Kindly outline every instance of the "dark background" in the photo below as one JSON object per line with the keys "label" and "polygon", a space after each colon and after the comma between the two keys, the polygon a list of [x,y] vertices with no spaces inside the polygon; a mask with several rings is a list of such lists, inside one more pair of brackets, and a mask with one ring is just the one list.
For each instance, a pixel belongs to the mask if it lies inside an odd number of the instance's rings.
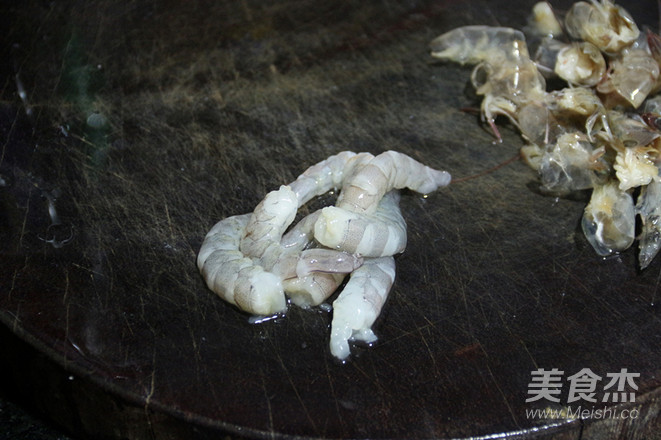
{"label": "dark background", "polygon": [[[0,91],[0,307],[3,393],[41,417],[54,421],[72,435],[99,438],[212,438],[220,433],[236,437],[425,438],[484,436],[503,433],[554,438],[652,438],[658,430],[661,329],[658,304],[661,261],[656,260],[644,272],[637,269],[635,248],[610,258],[598,258],[583,237],[578,224],[589,194],[557,199],[540,194],[534,172],[515,159],[524,141],[502,120],[503,143],[498,145],[476,115],[459,109],[480,105],[468,83],[471,68],[431,61],[426,47],[432,38],[459,25],[478,24],[522,27],[534,2],[484,1],[230,1],[84,1],[60,2],[28,1],[2,5],[4,39]],[[312,164],[345,149],[375,153],[395,148],[430,166],[451,171],[456,183],[427,197],[405,191],[401,205],[409,227],[408,250],[397,258],[397,281],[375,330],[380,339],[372,348],[357,347],[349,363],[340,365],[328,352],[329,313],[291,308],[285,318],[250,326],[246,316],[208,292],[195,267],[195,257],[207,229],[223,217],[251,211],[265,193],[292,180]],[[638,421],[527,421],[524,410],[544,406],[525,403],[532,370],[558,368],[570,375],[585,367],[602,376],[626,368],[639,374],[637,398],[643,416]],[[52,435],[7,402],[0,413],[14,437]],[[638,22],[657,27],[657,10],[652,1],[626,4]],[[559,12],[571,3],[557,2]]]}

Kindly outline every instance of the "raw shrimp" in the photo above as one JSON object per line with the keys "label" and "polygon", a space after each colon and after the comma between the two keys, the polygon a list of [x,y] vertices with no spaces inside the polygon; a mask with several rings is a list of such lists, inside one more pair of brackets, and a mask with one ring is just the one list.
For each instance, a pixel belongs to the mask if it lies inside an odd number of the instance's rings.
{"label": "raw shrimp", "polygon": [[287,308],[282,281],[286,279],[307,277],[314,272],[349,273],[362,264],[362,258],[342,252],[326,249],[302,249],[307,243],[300,242],[286,249],[279,243],[283,233],[293,220],[298,206],[296,195],[288,186],[282,186],[279,190],[270,192],[251,214],[231,217],[216,224],[207,235],[201,247],[198,257],[198,266],[209,288],[229,302],[238,306],[241,310],[258,315],[269,315],[282,312]]}
{"label": "raw shrimp", "polygon": [[295,276],[305,276],[314,271],[349,273],[358,267],[362,262],[359,257],[342,252],[326,249],[310,249],[302,251],[300,247],[303,243],[296,247],[285,248],[280,244],[283,234],[293,221],[298,208],[297,197],[289,186],[281,186],[279,190],[270,192],[257,206],[246,227],[244,235],[241,240],[239,249],[245,256],[255,258],[263,268],[274,273],[283,279]]}
{"label": "raw shrimp", "polygon": [[377,337],[371,328],[381,311],[395,279],[395,265],[393,257],[380,257],[382,258],[366,259],[364,264],[351,274],[350,280],[333,304],[333,316],[331,328],[330,347],[331,353],[339,359],[344,360],[350,354],[349,339],[369,343],[376,341]]}
{"label": "raw shrimp", "polygon": [[208,233],[198,254],[197,265],[208,287],[226,301],[244,310],[257,315],[270,315],[282,312],[286,309],[286,301],[280,277],[266,271],[237,249],[251,214],[237,216],[229,217],[217,223]]}
{"label": "raw shrimp", "polygon": [[317,272],[304,277],[297,277],[283,280],[283,286],[288,296],[295,305],[302,308],[307,308],[321,304],[333,294],[345,279],[346,274],[338,273],[325,273]]}
{"label": "raw shrimp", "polygon": [[[335,273],[313,272],[308,275],[300,277],[299,276],[288,278],[283,280],[283,286],[287,295],[295,305],[304,308],[319,305],[335,292],[345,278],[345,274],[339,273]],[[281,243],[282,247],[286,249],[289,254],[293,254],[293,252],[302,250],[309,246],[314,241],[314,224],[321,214],[321,210],[318,210],[313,213],[305,217],[283,236]]]}
{"label": "raw shrimp", "polygon": [[299,203],[299,207],[306,203],[314,197],[319,196],[327,192],[341,187],[344,180],[352,171],[356,166],[371,160],[374,156],[369,153],[356,153],[349,151],[343,151],[324,160],[310,167],[293,182],[289,185],[298,198]]}
{"label": "raw shrimp", "polygon": [[[286,295],[298,306],[305,308],[323,303],[341,284],[348,272],[352,277],[334,304],[331,352],[342,359],[349,355],[348,340],[353,339],[370,342],[376,339],[371,329],[393,284],[395,275],[393,255],[403,251],[406,245],[406,225],[399,207],[400,194],[396,189],[407,188],[426,194],[448,184],[451,178],[447,172],[432,169],[401,153],[389,151],[376,156],[366,153],[342,152],[310,167],[290,185],[268,193],[251,214],[230,217],[217,223],[206,236],[198,255],[197,264],[209,288],[242,310],[256,315],[270,315],[282,312],[287,308]],[[327,207],[306,216],[287,232],[301,206],[312,198],[338,187],[342,189],[336,206]]]}
{"label": "raw shrimp", "polygon": [[356,166],[343,185],[336,206],[356,213],[368,215],[373,214],[384,195],[394,189],[400,189],[407,188],[420,193],[426,194],[450,183],[451,177],[448,172],[436,170],[426,166],[406,155],[395,151],[386,151],[368,161]]}
{"label": "raw shrimp", "polygon": [[391,256],[403,252],[406,246],[407,238],[405,221],[398,206],[400,198],[398,191],[391,191],[382,198],[376,211],[370,216],[357,213],[335,206],[323,208],[318,219],[315,224],[314,236],[320,243],[329,248],[338,249],[354,254],[359,254],[364,257],[374,257]]}
{"label": "raw shrimp", "polygon": [[[283,237],[282,243],[286,248],[296,242],[306,242],[312,235],[322,245],[336,249],[341,249],[349,255],[359,255],[366,258],[371,257],[390,256],[403,251],[407,241],[406,224],[399,208],[399,193],[393,189],[381,199],[374,214],[370,215],[359,214],[334,206],[323,208],[306,217],[292,230]],[[283,285],[287,294],[296,305],[303,307],[320,304],[337,289],[344,279],[344,274],[315,272],[305,277],[300,277],[283,280]]]}

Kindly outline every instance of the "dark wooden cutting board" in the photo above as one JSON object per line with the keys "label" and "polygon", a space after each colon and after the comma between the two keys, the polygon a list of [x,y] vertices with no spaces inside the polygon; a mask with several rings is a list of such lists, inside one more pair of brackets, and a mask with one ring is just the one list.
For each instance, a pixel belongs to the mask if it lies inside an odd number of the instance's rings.
{"label": "dark wooden cutting board", "polygon": [[[579,223],[588,195],[558,200],[539,193],[535,173],[515,158],[523,142],[514,129],[502,121],[503,144],[496,144],[476,115],[459,110],[478,104],[468,82],[471,69],[432,61],[426,46],[436,35],[463,24],[523,26],[533,1],[510,1],[210,2],[27,2],[7,7],[0,125],[0,320],[3,324],[3,383],[74,434],[108,438],[210,438],[217,434],[265,438],[432,438],[515,435],[549,438],[598,438],[604,434],[643,439],[658,436],[661,374],[660,259],[643,272],[637,270],[635,248],[609,258],[598,258],[580,232]],[[222,217],[250,212],[267,192],[289,182],[311,165],[342,150],[378,152],[390,149],[401,151],[430,166],[450,171],[458,181],[427,197],[404,191],[401,205],[409,227],[409,248],[396,258],[398,276],[384,312],[374,327],[380,340],[372,347],[357,347],[347,364],[338,363],[328,352],[330,313],[291,307],[285,317],[258,325],[207,290],[194,262],[205,232]],[[599,403],[598,407],[639,410],[639,419],[553,420],[526,416],[529,410],[567,407],[567,382],[560,402],[526,402],[534,369],[561,369],[564,380],[585,368],[604,378],[623,369],[637,373],[634,404]],[[639,22],[655,25],[656,5],[640,1],[626,5]]]}

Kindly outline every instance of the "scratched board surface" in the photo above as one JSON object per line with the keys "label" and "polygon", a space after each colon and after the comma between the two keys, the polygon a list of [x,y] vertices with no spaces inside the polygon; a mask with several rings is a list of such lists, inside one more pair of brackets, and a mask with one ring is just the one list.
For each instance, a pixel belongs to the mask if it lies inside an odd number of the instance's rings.
{"label": "scratched board surface", "polygon": [[[216,432],[245,437],[392,438],[435,438],[535,433],[576,438],[600,431],[649,438],[658,430],[658,390],[661,380],[660,259],[643,271],[637,270],[635,248],[607,259],[596,256],[578,228],[588,194],[560,200],[540,194],[535,173],[515,158],[523,142],[513,127],[499,120],[503,143],[499,145],[474,113],[460,110],[480,105],[469,85],[470,68],[431,61],[427,46],[436,35],[463,24],[523,26],[533,1],[389,1],[179,2],[161,1],[24,2],[3,8],[5,39],[0,109],[0,322],[69,377],[87,383],[86,394],[66,383],[32,381],[65,398],[41,405],[43,412],[75,434],[117,438],[174,438],[188,432]],[[291,307],[284,317],[257,325],[207,289],[194,263],[204,235],[222,217],[250,212],[267,192],[289,182],[309,166],[343,150],[377,152],[399,150],[428,165],[451,172],[456,182],[426,197],[404,191],[401,203],[409,232],[408,248],[396,258],[397,280],[375,329],[380,340],[371,347],[355,347],[347,364],[336,362],[328,350],[330,312]],[[567,381],[559,401],[526,402],[533,369],[563,370],[563,380],[585,368],[602,377],[625,370],[641,374],[635,380],[639,421],[528,418],[526,410],[567,407]],[[626,4],[637,20],[657,27],[649,1]],[[167,430],[173,419],[189,429]],[[326,195],[315,206],[334,202]]]}

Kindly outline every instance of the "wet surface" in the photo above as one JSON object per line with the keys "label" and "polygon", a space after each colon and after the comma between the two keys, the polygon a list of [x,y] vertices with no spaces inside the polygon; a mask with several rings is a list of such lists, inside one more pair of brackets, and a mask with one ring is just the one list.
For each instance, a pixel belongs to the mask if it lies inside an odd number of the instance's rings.
{"label": "wet surface", "polygon": [[[636,397],[647,418],[627,429],[640,435],[655,432],[661,359],[659,292],[661,259],[642,272],[636,269],[635,248],[611,258],[598,258],[580,232],[579,221],[588,196],[554,200],[538,193],[535,174],[520,161],[510,161],[523,143],[512,127],[502,123],[503,144],[497,145],[475,116],[458,109],[476,105],[467,84],[471,69],[431,61],[426,44],[438,34],[466,23],[522,27],[533,2],[300,2],[250,2],[28,2],[5,9],[10,45],[4,48],[0,109],[0,320],[11,331],[63,370],[87,381],[86,388],[117,403],[104,406],[96,399],[72,398],[70,406],[88,405],[85,422],[59,421],[80,433],[98,433],[124,405],[179,420],[183,424],[248,437],[281,436],[403,438],[478,436],[536,430],[577,438],[597,429],[591,422],[527,419],[525,410],[557,404],[525,403],[532,370],[557,368],[571,375],[586,367],[602,377],[625,368],[638,373]],[[195,266],[195,257],[207,229],[223,217],[251,211],[267,192],[290,181],[309,166],[342,150],[380,152],[391,148],[403,152],[433,167],[450,171],[458,182],[427,197],[404,192],[401,205],[410,230],[407,251],[396,258],[398,279],[375,330],[380,339],[372,348],[358,347],[346,365],[333,360],[328,348],[330,313],[291,307],[285,317],[258,325],[208,291]],[[626,6],[641,23],[652,18],[642,1]],[[152,416],[145,434],[158,437],[160,417]],[[145,421],[126,416],[116,423],[139,424]]]}

